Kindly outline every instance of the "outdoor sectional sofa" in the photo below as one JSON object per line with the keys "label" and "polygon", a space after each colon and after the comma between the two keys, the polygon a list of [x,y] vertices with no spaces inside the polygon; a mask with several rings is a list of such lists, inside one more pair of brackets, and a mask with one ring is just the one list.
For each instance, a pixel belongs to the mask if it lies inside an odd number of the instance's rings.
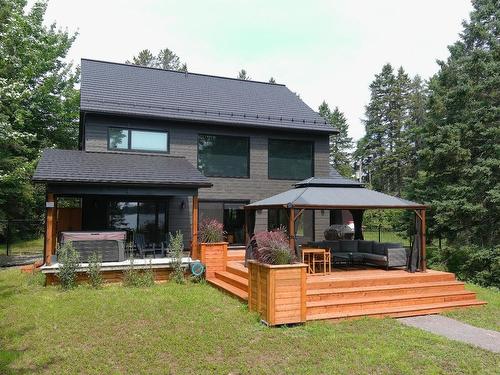
{"label": "outdoor sectional sofa", "polygon": [[339,260],[351,263],[381,266],[386,268],[407,266],[408,256],[407,251],[400,243],[381,243],[373,241],[359,240],[324,240],[326,241],[309,242],[306,246],[330,249],[333,262],[337,262]]}

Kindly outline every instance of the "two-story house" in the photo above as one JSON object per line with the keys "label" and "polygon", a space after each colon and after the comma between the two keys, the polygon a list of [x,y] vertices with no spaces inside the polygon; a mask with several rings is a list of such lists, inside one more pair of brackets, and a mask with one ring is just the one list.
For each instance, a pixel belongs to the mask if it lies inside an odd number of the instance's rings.
{"label": "two-story house", "polygon": [[[244,244],[244,205],[288,189],[296,182],[312,176],[327,176],[329,172],[329,137],[336,130],[284,85],[165,70],[115,63],[83,59],[81,65],[81,97],[79,150],[44,150],[33,180],[47,184],[48,223],[52,219],[54,238],[47,240],[46,259],[53,255],[57,233],[68,229],[85,231],[126,230],[143,234],[147,242],[160,243],[168,232],[182,230],[187,248],[191,244],[198,222],[206,218],[215,218],[224,224],[228,242],[233,245]],[[298,239],[304,241],[318,239],[330,222],[329,212],[309,211],[299,221]],[[256,213],[256,230],[263,230],[287,223],[285,210],[273,209]],[[76,197],[80,202],[71,215],[57,214],[57,197]]]}

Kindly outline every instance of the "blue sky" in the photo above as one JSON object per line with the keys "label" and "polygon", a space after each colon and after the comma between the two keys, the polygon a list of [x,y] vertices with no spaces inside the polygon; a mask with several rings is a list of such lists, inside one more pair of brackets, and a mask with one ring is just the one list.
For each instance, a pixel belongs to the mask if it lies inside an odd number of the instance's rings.
{"label": "blue sky", "polygon": [[389,62],[396,66],[402,65],[411,75],[419,74],[426,79],[437,71],[436,59],[445,59],[448,55],[447,46],[457,40],[462,20],[467,18],[471,8],[470,0],[441,0],[313,1],[270,1],[216,0],[211,1],[131,0],[50,0],[46,19],[72,31],[78,31],[79,35],[68,57],[77,64],[82,57],[121,62],[129,59],[141,49],[148,48],[154,52],[165,47],[172,49],[187,63],[189,71],[233,77],[244,67],[253,79],[267,81],[272,75],[277,82],[285,84],[315,110],[324,99],[331,107],[338,106],[348,117],[351,136],[357,139],[365,133],[362,121],[365,106],[369,99],[368,86],[384,63]]}

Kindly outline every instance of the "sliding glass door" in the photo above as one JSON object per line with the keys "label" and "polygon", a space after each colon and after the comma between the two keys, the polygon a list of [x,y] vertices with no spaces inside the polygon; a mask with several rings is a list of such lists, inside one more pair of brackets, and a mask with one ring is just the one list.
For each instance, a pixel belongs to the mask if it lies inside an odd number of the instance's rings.
{"label": "sliding glass door", "polygon": [[108,201],[108,228],[118,230],[125,230],[143,234],[145,238],[146,243],[153,243],[158,244],[165,241],[165,236],[167,232],[167,201],[136,200],[132,201]]}

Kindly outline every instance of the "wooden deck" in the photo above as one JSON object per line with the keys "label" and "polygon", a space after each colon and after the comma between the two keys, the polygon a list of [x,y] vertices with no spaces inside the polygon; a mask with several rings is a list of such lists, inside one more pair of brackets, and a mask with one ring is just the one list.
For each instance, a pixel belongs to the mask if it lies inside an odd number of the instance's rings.
{"label": "wooden deck", "polygon": [[[409,273],[403,270],[386,270],[367,267],[363,269],[356,268],[350,269],[333,269],[330,275],[307,275],[307,320],[336,319],[354,318],[363,316],[384,317],[400,317],[432,314],[458,308],[484,305],[485,302],[477,300],[475,293],[466,290],[463,282],[457,281],[453,273],[430,270],[424,273]],[[243,262],[244,251],[229,251],[226,270],[216,272],[214,278],[209,278],[208,282],[220,289],[244,301],[248,300],[248,271]]]}

